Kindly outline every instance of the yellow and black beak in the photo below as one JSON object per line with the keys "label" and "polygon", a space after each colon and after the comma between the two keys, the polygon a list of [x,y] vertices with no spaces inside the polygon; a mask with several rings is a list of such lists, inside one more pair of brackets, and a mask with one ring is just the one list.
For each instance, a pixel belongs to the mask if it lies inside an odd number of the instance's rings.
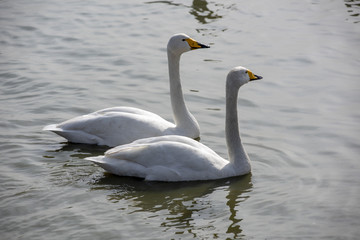
{"label": "yellow and black beak", "polygon": [[247,72],[249,76],[250,80],[251,81],[255,80],[259,80],[263,78],[262,76],[257,75],[253,74],[249,69]]}
{"label": "yellow and black beak", "polygon": [[189,38],[185,39],[184,39],[189,45],[192,51],[193,50],[201,48],[210,48],[210,46],[202,44],[198,42],[193,39]]}

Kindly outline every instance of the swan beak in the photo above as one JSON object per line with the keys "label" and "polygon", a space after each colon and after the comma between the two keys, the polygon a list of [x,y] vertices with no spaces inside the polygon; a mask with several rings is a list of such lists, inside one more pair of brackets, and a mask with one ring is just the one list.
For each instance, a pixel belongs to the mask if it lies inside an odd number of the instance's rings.
{"label": "swan beak", "polygon": [[252,72],[248,70],[248,74],[250,79],[250,81],[257,80],[259,80],[263,78],[262,76],[256,75],[252,73]]}
{"label": "swan beak", "polygon": [[201,48],[209,48],[211,47],[200,43],[199,43],[193,39],[189,38],[185,39],[185,40],[189,45],[192,51],[193,50]]}

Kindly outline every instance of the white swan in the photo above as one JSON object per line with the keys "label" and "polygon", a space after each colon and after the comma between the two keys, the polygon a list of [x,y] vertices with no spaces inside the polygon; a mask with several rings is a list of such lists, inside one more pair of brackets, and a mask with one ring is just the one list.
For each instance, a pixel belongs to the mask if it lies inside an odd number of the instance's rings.
{"label": "white swan", "polygon": [[248,156],[241,142],[238,125],[237,106],[237,101],[238,91],[241,86],[246,83],[253,80],[262,79],[262,77],[255,75],[250,71],[242,67],[236,67],[229,72],[226,83],[226,137],[229,157],[229,161],[221,157],[208,147],[192,139],[186,137],[173,135],[141,139],[129,144],[113,148],[107,151],[104,156],[90,157],[86,159],[94,162],[107,171],[114,174],[122,176],[131,176],[143,178],[150,181],[181,181],[208,180],[224,178],[246,174],[250,172],[251,168]]}
{"label": "white swan", "polygon": [[175,124],[168,121],[153,113],[140,109],[129,107],[116,107],[100,110],[86,115],[80,116],[58,124],[51,124],[42,129],[51,131],[65,138],[70,142],[102,145],[106,145],[111,147],[132,142],[138,139],[157,136],[168,135],[180,135],[194,138],[198,138],[200,134],[199,126],[196,120],[186,107],[183,96],[180,79],[179,67],[180,57],[182,53],[195,49],[204,48],[210,48],[208,46],[201,44],[184,34],[176,34],[170,38],[167,48],[171,102]]}

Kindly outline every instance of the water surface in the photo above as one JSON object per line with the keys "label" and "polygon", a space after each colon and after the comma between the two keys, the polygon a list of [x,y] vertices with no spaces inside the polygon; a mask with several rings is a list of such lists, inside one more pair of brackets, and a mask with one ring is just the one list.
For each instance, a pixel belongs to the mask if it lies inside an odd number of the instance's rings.
{"label": "water surface", "polygon": [[[0,232],[4,239],[280,239],[357,239],[360,214],[359,199],[360,108],[359,85],[360,66],[359,1],[344,0],[324,1],[275,1],[270,5],[265,1],[132,1],[128,3],[120,1],[15,1],[0,1],[0,148],[1,154],[0,181]],[[76,144],[69,144],[57,135],[41,131],[43,126],[110,106],[132,106],[156,112],[168,120],[172,119],[169,98],[166,47],[169,36],[182,31],[203,43],[210,44],[212,48],[188,52],[181,57],[181,72],[186,102],[201,126],[201,141],[223,156],[228,157],[224,136],[224,94],[225,76],[232,67],[242,65],[263,76],[263,80],[250,83],[240,90],[239,108],[240,128],[244,144],[252,162],[252,174],[224,180],[187,183],[157,183],[110,175],[83,158],[102,154],[107,148]]]}

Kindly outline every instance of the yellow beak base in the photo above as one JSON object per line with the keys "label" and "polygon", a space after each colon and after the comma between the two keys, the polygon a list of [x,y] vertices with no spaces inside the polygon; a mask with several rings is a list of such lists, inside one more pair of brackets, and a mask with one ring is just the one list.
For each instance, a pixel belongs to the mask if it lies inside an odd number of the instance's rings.
{"label": "yellow beak base", "polygon": [[247,72],[249,76],[250,80],[251,81],[255,80],[259,80],[263,78],[262,77],[254,74],[249,70]]}
{"label": "yellow beak base", "polygon": [[185,40],[189,45],[192,51],[193,50],[201,48],[210,48],[209,46],[199,43],[193,39],[189,38],[185,39]]}

